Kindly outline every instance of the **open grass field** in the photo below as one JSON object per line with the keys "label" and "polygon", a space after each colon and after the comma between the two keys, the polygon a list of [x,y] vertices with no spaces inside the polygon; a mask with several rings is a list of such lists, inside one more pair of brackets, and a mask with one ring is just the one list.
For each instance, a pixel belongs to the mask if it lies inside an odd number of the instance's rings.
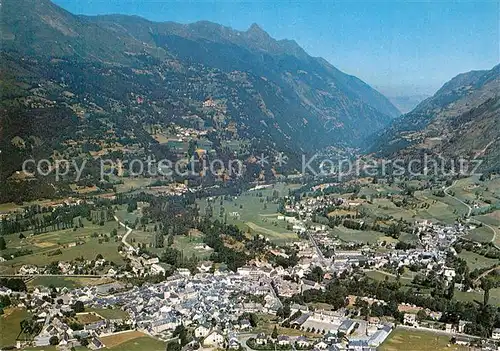
{"label": "open grass field", "polygon": [[[212,204],[213,212],[213,219],[224,220],[227,213],[227,223],[236,225],[242,230],[253,234],[262,235],[277,243],[284,243],[288,241],[297,239],[297,235],[293,232],[287,229],[287,222],[277,219],[277,204],[270,201],[266,201],[266,197],[271,198],[274,190],[278,191],[280,197],[288,194],[289,189],[293,189],[298,187],[298,185],[287,185],[279,183],[269,188],[245,192],[241,195],[228,200],[224,200],[221,207],[220,199],[216,199]],[[198,200],[200,208],[200,213],[204,214],[208,204],[206,199]],[[220,217],[222,206],[224,209],[224,214]]]}
{"label": "open grass field", "polygon": [[125,311],[121,310],[117,308],[110,309],[86,308],[86,312],[92,312],[96,313],[106,319],[111,319],[109,320],[118,319],[126,319],[130,318],[129,314]]}
{"label": "open grass field", "polygon": [[76,317],[75,317],[79,323],[84,325],[98,322],[104,319],[102,319],[102,318],[92,313],[83,312],[85,313],[80,313],[76,314]]}
{"label": "open grass field", "polygon": [[[274,217],[270,217],[265,219],[261,226],[253,222],[245,222],[248,231],[252,234],[259,234],[263,235],[268,238],[272,241],[279,243],[284,243],[298,239],[297,238],[297,234],[285,229],[279,228],[279,225],[276,225],[277,228],[269,228],[267,220]],[[278,222],[276,217],[276,221]]]}
{"label": "open grass field", "polygon": [[489,242],[493,240],[494,234],[493,230],[486,226],[482,226],[474,229],[469,232],[465,237],[467,239],[479,242]]}
{"label": "open grass field", "polygon": [[415,195],[419,200],[427,202],[429,204],[429,208],[419,210],[417,216],[418,218],[441,222],[448,224],[453,224],[458,216],[464,215],[468,212],[468,208],[457,200],[448,196],[442,197],[434,195],[431,190],[425,190],[427,191],[416,192]]}
{"label": "open grass field", "polygon": [[[125,332],[131,334],[133,333],[137,333],[142,334],[140,336],[137,334],[135,337],[120,343],[116,344],[113,346],[109,346],[105,343],[106,347],[99,350],[105,351],[109,350],[118,351],[165,351],[165,343],[161,341],[154,339],[139,332],[132,331],[130,332]],[[58,349],[54,346],[46,346],[42,347],[27,348],[22,351],[55,351]],[[76,347],[75,350],[78,351],[88,351],[89,349],[85,347]],[[114,338],[118,341],[120,339],[114,336],[100,338],[104,340],[107,338]],[[112,339],[109,340],[112,342]],[[126,336],[122,338],[126,338]]]}
{"label": "open grass field", "polygon": [[0,205],[0,213],[4,213],[14,211],[20,208],[20,206],[19,206],[14,203],[3,203],[1,204]]}
{"label": "open grass field", "polygon": [[454,223],[455,219],[460,215],[454,212],[457,206],[463,206],[455,200],[451,199],[454,203],[448,203],[439,201],[446,198],[435,197],[430,191],[418,191],[414,193],[420,204],[427,203],[430,208],[423,208],[419,207],[415,208],[411,208],[397,207],[390,199],[380,198],[373,199],[371,204],[367,203],[363,204],[362,207],[371,217],[384,216],[391,216],[397,220],[402,219],[406,221],[412,222],[416,220],[423,220],[427,219],[435,222]]}
{"label": "open grass field", "polygon": [[496,245],[500,245],[500,210],[496,210],[496,211],[483,215],[479,216],[474,216],[473,218],[483,223],[492,227],[493,228],[486,228],[489,229],[492,231],[492,229],[496,231],[496,234],[493,241]]}
{"label": "open grass field", "polygon": [[492,226],[500,226],[500,210],[497,210],[490,213],[483,215],[477,216],[472,217],[484,223],[488,224]]}
{"label": "open grass field", "polygon": [[499,201],[500,197],[500,177],[493,178],[482,182],[480,181],[478,176],[471,177],[458,180],[451,189],[454,192],[455,196],[465,202],[472,201],[479,205],[480,207],[489,205],[484,200],[494,203]]}
{"label": "open grass field", "polygon": [[14,211],[22,210],[24,207],[34,205],[46,206],[55,204],[56,203],[61,203],[66,199],[62,200],[62,199],[57,201],[47,200],[40,200],[28,202],[26,202],[22,204],[16,204],[11,202],[7,203],[0,203],[0,213],[4,213]]}
{"label": "open grass field", "polygon": [[366,195],[364,196],[369,197],[376,195],[380,195],[391,194],[391,195],[398,194],[402,192],[402,189],[396,184],[391,185],[385,184],[372,184],[370,180],[368,183],[365,182],[359,193],[359,197],[360,196]]}
{"label": "open grass field", "polygon": [[398,207],[394,203],[388,199],[382,198],[373,199],[371,204],[367,203],[362,205],[363,209],[373,217],[382,216],[391,216],[397,219],[403,218],[403,220],[410,221],[414,220],[415,211]]}
{"label": "open grass field", "polygon": [[47,286],[47,287],[51,286],[61,288],[65,287],[71,289],[81,286],[70,278],[60,277],[37,277],[28,282],[27,286],[33,288],[39,286]]}
{"label": "open grass field", "polygon": [[100,339],[107,348],[114,348],[125,343],[141,338],[147,336],[143,333],[138,331],[128,331],[124,332],[118,333],[115,334],[100,338]]}
{"label": "open grass field", "polygon": [[[468,213],[468,207],[450,196],[441,197],[433,195],[433,190],[415,191],[414,196],[420,204],[427,203],[430,208],[422,208],[418,205],[417,208],[408,208],[398,207],[388,199],[384,198],[376,198],[372,199],[372,203],[366,203],[362,205],[363,209],[373,217],[378,216],[391,216],[397,219],[401,218],[407,221],[422,220],[426,219],[435,222],[440,222],[448,224],[453,224],[458,216]],[[495,203],[500,200],[500,191],[495,187],[500,187],[500,178],[496,178],[492,180],[484,182],[479,182],[477,177],[460,179],[450,190],[454,192],[456,197],[464,201],[472,201],[481,206],[486,206],[485,199]],[[397,186],[389,188],[375,184],[370,184],[362,188],[360,194],[368,196],[378,193],[387,193],[396,194],[399,192]],[[489,221],[484,222],[491,225],[500,225],[500,218],[494,218]]]}
{"label": "open grass field", "polygon": [[122,206],[118,206],[118,207],[115,213],[117,218],[121,221],[123,222],[134,223],[139,217],[139,220],[142,215],[142,210],[143,209],[138,206],[137,210],[130,212],[127,211],[127,206],[123,205]]}
{"label": "open grass field", "polygon": [[331,233],[336,236],[340,239],[344,241],[363,243],[368,243],[372,244],[377,242],[386,236],[381,232],[357,230],[346,228],[342,226],[338,226],[331,230]]}
{"label": "open grass field", "polygon": [[4,315],[0,316],[0,348],[3,348],[7,346],[15,346],[16,342],[16,338],[20,332],[20,322],[30,316],[26,310],[17,308],[8,308],[4,310]]}
{"label": "open grass field", "polygon": [[399,241],[401,241],[407,243],[418,243],[419,241],[419,240],[418,236],[414,233],[410,233],[402,232],[400,236],[399,237]]}
{"label": "open grass field", "polygon": [[471,271],[475,269],[485,268],[493,266],[498,264],[498,260],[485,257],[481,255],[476,254],[476,253],[464,250],[462,250],[462,251],[459,255],[459,257],[465,260]]}
{"label": "open grass field", "polygon": [[451,336],[438,334],[424,331],[407,329],[397,328],[387,338],[378,349],[380,351],[397,351],[401,350],[410,351],[429,351],[452,350],[466,350],[468,348],[457,345],[449,345],[449,343]]}
{"label": "open grass field", "polygon": [[[20,240],[19,235],[14,234],[5,236],[7,246],[7,250],[2,251],[2,256],[7,255],[20,249],[28,249],[33,251],[32,254],[21,256],[0,264],[0,272],[5,273],[15,273],[19,267],[26,264],[30,264],[42,266],[54,261],[71,261],[78,257],[91,260],[100,254],[106,259],[112,261],[117,264],[123,264],[123,259],[119,254],[117,248],[120,242],[112,238],[107,242],[99,243],[99,238],[91,238],[93,233],[109,235],[113,229],[117,229],[119,234],[124,234],[124,228],[118,228],[116,221],[105,222],[103,226],[92,223],[84,219],[84,227],[76,230],[70,229],[49,232],[37,235],[31,235],[31,233],[25,233],[26,238]],[[51,256],[50,254],[58,249],[61,250],[61,254]],[[77,242],[83,242],[83,244],[71,247],[68,245]]]}
{"label": "open grass field", "polygon": [[[364,271],[365,275],[371,279],[378,281],[384,281],[387,279],[391,282],[396,281],[397,277],[394,275],[386,272],[375,270],[371,270],[369,271]],[[405,272],[404,274],[399,277],[401,284],[405,285],[407,284],[411,284],[412,280],[413,280],[412,273],[413,272]]]}
{"label": "open grass field", "polygon": [[155,248],[149,248],[150,243],[151,245],[153,235],[153,231],[146,231],[139,229],[135,229],[137,230],[133,230],[131,234],[127,237],[127,241],[133,243],[134,246],[137,246],[139,244],[146,244],[151,251],[155,253]]}
{"label": "open grass field", "polygon": [[131,340],[126,341],[115,346],[103,349],[101,350],[106,350],[106,349],[110,350],[125,351],[165,351],[165,343],[159,340],[152,338],[148,336],[142,336]]}
{"label": "open grass field", "polygon": [[[473,302],[477,301],[481,303],[483,302],[483,292],[476,291],[468,292],[464,292],[456,290],[454,294],[454,299],[461,301],[466,301]],[[489,304],[495,306],[500,307],[500,288],[495,288],[490,290]]]}
{"label": "open grass field", "polygon": [[31,280],[27,284],[28,288],[33,288],[39,286],[44,286],[48,287],[51,286],[59,288],[65,287],[71,289],[86,286],[95,286],[114,282],[115,280],[111,278],[105,277],[95,277],[97,278],[87,277],[83,278],[77,277],[50,276],[38,276]]}
{"label": "open grass field", "polygon": [[123,193],[140,189],[145,187],[151,184],[152,180],[149,178],[145,178],[139,177],[135,178],[121,177],[120,180],[123,180],[123,184],[118,184],[116,187],[118,193]]}

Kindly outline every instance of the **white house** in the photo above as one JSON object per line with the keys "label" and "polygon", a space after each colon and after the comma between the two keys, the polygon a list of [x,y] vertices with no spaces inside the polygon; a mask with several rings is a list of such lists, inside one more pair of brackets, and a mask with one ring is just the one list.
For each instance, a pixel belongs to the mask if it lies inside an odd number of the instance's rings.
{"label": "white house", "polygon": [[263,333],[259,333],[255,339],[255,343],[258,345],[266,345],[268,341],[268,340],[265,334]]}
{"label": "white house", "polygon": [[156,275],[161,274],[165,274],[166,270],[161,266],[159,264],[153,263],[155,264],[151,264],[150,268],[151,270],[151,274]]}
{"label": "white house", "polygon": [[225,339],[223,335],[219,332],[217,331],[213,331],[205,338],[203,342],[204,346],[210,346],[214,347],[223,348]]}
{"label": "white house", "polygon": [[282,346],[286,346],[290,345],[290,341],[289,337],[285,335],[280,335],[282,336],[278,336],[278,344]]}
{"label": "white house", "polygon": [[208,336],[210,332],[210,328],[206,327],[208,326],[200,325],[194,330],[194,334],[196,338],[204,338]]}
{"label": "white house", "polygon": [[496,340],[500,340],[500,328],[496,328],[494,329],[493,330],[492,335],[492,339]]}
{"label": "white house", "polygon": [[405,325],[418,326],[417,320],[416,319],[416,315],[414,314],[409,313],[405,313],[404,316],[404,320],[403,322]]}

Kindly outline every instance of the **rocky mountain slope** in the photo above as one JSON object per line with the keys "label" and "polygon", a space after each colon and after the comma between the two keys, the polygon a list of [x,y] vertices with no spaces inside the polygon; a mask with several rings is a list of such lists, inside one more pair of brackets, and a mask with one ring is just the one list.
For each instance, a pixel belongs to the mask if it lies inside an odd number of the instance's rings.
{"label": "rocky mountain slope", "polygon": [[[385,97],[360,80],[338,70],[323,59],[311,57],[293,41],[273,39],[257,25],[252,25],[248,31],[240,32],[211,22],[201,22],[185,25],[174,23],[155,23],[139,17],[118,15],[90,17],[74,15],[45,0],[9,0],[2,3],[1,13],[2,50],[14,60],[21,59],[36,59],[38,65],[46,65],[42,72],[49,72],[49,80],[54,84],[61,84],[60,78],[69,75],[64,82],[70,89],[69,76],[73,77],[71,84],[78,84],[81,94],[105,112],[111,111],[110,101],[123,103],[127,94],[142,94],[146,99],[155,100],[163,99],[192,110],[208,98],[221,101],[225,104],[224,126],[232,123],[244,138],[258,137],[276,145],[290,145],[298,149],[309,150],[336,143],[356,146],[370,133],[386,126],[400,113]],[[1,70],[14,81],[19,78],[7,59]],[[105,76],[97,77],[79,71],[82,66],[95,73],[109,70]],[[118,84],[122,86],[131,85],[118,93],[107,88]],[[211,125],[211,118],[197,109],[197,114]],[[163,114],[161,122],[168,122],[172,116]]]}
{"label": "rocky mountain slope", "polygon": [[440,155],[446,157],[470,159],[479,158],[483,160],[483,169],[500,169],[500,64],[489,71],[473,71],[458,75],[446,84],[433,96],[420,103],[415,109],[398,119],[386,130],[378,134],[368,150],[384,157],[410,157],[424,153]]}

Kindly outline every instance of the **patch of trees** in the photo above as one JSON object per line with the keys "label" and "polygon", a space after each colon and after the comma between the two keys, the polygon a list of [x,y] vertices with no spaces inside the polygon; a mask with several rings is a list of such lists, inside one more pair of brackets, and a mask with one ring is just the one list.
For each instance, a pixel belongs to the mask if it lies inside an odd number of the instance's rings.
{"label": "patch of trees", "polygon": [[408,243],[400,241],[396,243],[395,248],[397,250],[402,250],[407,251],[405,250],[415,249],[416,247],[417,246],[411,243]]}
{"label": "patch of trees", "polygon": [[212,260],[217,263],[225,263],[230,270],[235,271],[240,267],[244,266],[248,260],[247,256],[244,252],[238,251],[230,247],[226,246],[221,235],[224,235],[234,239],[240,242],[244,242],[245,240],[244,234],[239,229],[239,228],[233,225],[227,225],[216,220],[217,221],[212,222],[208,220],[204,220],[198,224],[197,229],[204,233],[204,242],[214,250],[210,258]]}
{"label": "patch of trees", "polygon": [[25,292],[28,290],[27,289],[26,285],[22,279],[14,278],[0,278],[0,285],[5,287],[13,291],[20,292]]}

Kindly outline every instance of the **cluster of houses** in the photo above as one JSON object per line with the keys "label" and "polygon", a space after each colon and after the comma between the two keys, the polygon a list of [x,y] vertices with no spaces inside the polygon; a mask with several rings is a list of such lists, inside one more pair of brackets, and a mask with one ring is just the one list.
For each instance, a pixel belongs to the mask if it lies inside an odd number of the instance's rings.
{"label": "cluster of houses", "polygon": [[[119,305],[131,316],[134,326],[149,333],[159,336],[166,336],[179,325],[189,326],[194,325],[201,327],[196,333],[201,334],[208,334],[207,329],[227,335],[236,330],[246,329],[250,324],[240,319],[240,315],[257,311],[267,313],[275,314],[282,304],[275,294],[267,279],[233,273],[226,273],[218,272],[214,274],[200,273],[193,276],[187,276],[181,272],[177,272],[163,283],[136,287],[124,293],[110,296],[99,301],[99,307]],[[245,300],[249,292],[262,297],[262,303],[249,302]]]}
{"label": "cluster of houses", "polygon": [[[116,283],[70,290],[66,288],[58,289],[56,299],[52,288],[36,288],[30,296],[23,294],[19,296],[22,306],[31,311],[41,329],[32,342],[33,346],[46,346],[52,343],[53,337],[57,337],[57,342],[62,346],[73,346],[83,339],[88,340],[88,348],[97,349],[105,347],[98,337],[112,333],[126,324],[128,328],[137,330],[163,340],[168,340],[176,328],[181,325],[192,328],[197,342],[204,347],[240,349],[240,342],[237,336],[244,332],[249,333],[253,327],[247,317],[251,313],[262,313],[276,315],[283,306],[271,283],[284,281],[281,277],[289,273],[269,271],[269,267],[245,266],[235,273],[217,270],[213,273],[199,273],[193,276],[180,270],[160,284],[145,284],[140,287]],[[346,318],[341,314],[325,311],[308,312],[307,307],[294,305],[291,312],[303,311],[302,316],[292,321],[292,326],[298,329],[307,330],[326,335],[330,333],[350,335],[359,326],[358,322]],[[105,318],[96,313],[79,313],[75,318],[83,323],[83,329],[73,330],[65,318],[72,312],[72,306],[78,301],[84,303],[86,308],[96,311],[113,309],[119,306],[129,316],[125,319],[113,319]],[[346,345],[362,344],[368,347],[375,347],[376,342],[383,340],[383,325],[368,333],[350,338],[348,344],[343,340],[335,340],[339,350],[347,350]],[[325,349],[325,339],[313,341],[302,338],[296,340],[281,336],[277,342],[281,345],[296,343],[302,348],[312,348]],[[316,285],[309,288],[322,288]],[[264,342],[257,338],[256,342]],[[271,273],[277,275],[271,278]],[[332,339],[328,345],[333,345]]]}

